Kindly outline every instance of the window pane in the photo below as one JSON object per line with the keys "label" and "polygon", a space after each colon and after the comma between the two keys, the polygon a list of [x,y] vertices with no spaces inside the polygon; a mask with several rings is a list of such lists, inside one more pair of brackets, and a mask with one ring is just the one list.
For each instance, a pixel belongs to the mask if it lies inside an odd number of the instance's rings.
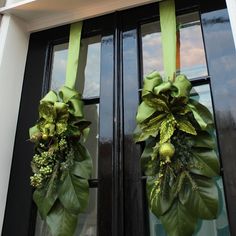
{"label": "window pane", "polygon": [[[198,224],[195,235],[193,236],[207,236],[205,235],[214,236],[230,236],[228,222],[226,206],[225,201],[225,197],[223,184],[222,179],[223,178],[219,177],[215,179],[217,183],[219,191],[219,214],[217,219],[215,220],[202,220],[198,222]],[[213,112],[212,102],[210,92],[210,88],[208,84],[204,84],[206,85],[195,86],[192,90],[191,95],[192,93],[192,98],[199,101],[203,104],[212,112]],[[161,223],[150,211],[149,215],[150,227],[150,236],[167,236]]]}
{"label": "window pane", "polygon": [[[176,69],[181,73],[186,74],[188,78],[194,78],[207,75],[207,69],[204,48],[202,35],[199,17],[197,13],[190,13],[192,14],[187,14],[177,17],[177,23],[180,29],[179,35],[178,33],[176,38],[179,38],[180,57],[179,60],[180,70]],[[159,71],[163,76],[163,58],[162,51],[160,27],[160,23],[156,21],[151,23],[141,25],[142,48],[143,58],[143,71],[144,75],[145,75],[155,70]]]}
{"label": "window pane", "polygon": [[84,106],[84,112],[86,119],[92,122],[92,123],[90,126],[90,132],[85,144],[85,145],[89,152],[92,158],[93,162],[93,169],[92,178],[97,178],[98,158],[98,150],[99,130],[99,104],[94,104],[92,105],[88,105]]}
{"label": "window pane", "polygon": [[51,89],[55,91],[58,91],[64,84],[66,76],[66,69],[68,53],[68,43],[63,43],[65,44],[59,44],[54,46],[53,49],[52,63],[51,76],[50,83],[51,81],[50,88]]}
{"label": "window pane", "polygon": [[101,40],[101,36],[93,36],[95,37],[91,37],[82,39],[80,52],[79,67],[78,75],[79,79],[76,80],[78,81],[77,86],[78,90],[83,94],[83,98],[99,97],[100,91],[100,62]]}
{"label": "window pane", "polygon": [[90,188],[90,196],[89,205],[87,210],[86,213],[84,213],[79,215],[77,227],[76,231],[75,236],[96,236],[97,234],[97,190],[96,188],[92,188],[91,190]]}
{"label": "window pane", "polygon": [[[100,62],[101,40],[101,36],[92,36],[94,37],[85,38],[81,40],[81,44],[80,53],[78,73],[77,83],[76,87],[78,88],[79,92],[83,94],[83,98],[99,97],[100,91]],[[53,51],[52,62],[51,79],[51,83],[50,88],[53,90],[58,91],[64,84],[66,76],[66,69],[68,53],[68,43],[63,44],[59,44],[54,46]]]}

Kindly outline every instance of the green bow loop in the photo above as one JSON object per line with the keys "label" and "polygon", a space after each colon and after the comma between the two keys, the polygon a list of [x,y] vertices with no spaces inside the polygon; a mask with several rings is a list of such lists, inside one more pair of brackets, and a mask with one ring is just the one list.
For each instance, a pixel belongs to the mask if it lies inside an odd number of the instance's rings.
{"label": "green bow loop", "polygon": [[59,93],[59,97],[63,100],[62,101],[68,104],[69,108],[69,112],[74,116],[79,118],[83,118],[83,104],[84,106],[82,99],[81,100],[81,95],[75,90],[65,86],[64,86],[60,89]]}
{"label": "green bow loop", "polygon": [[57,101],[58,100],[58,96],[57,96],[56,92],[55,92],[51,90],[52,91],[50,91],[41,99],[40,103],[46,102],[50,102],[53,103]]}
{"label": "green bow loop", "polygon": [[83,116],[83,108],[84,104],[83,101],[77,98],[73,98],[68,101],[69,106],[69,110],[71,114],[72,114],[76,117],[81,118],[83,118],[84,114]]}
{"label": "green bow loop", "polygon": [[144,79],[144,83],[143,87],[142,94],[143,97],[151,92],[153,92],[154,87],[162,83],[163,81],[159,73],[155,71],[147,75]]}
{"label": "green bow loop", "polygon": [[192,87],[191,83],[187,78],[185,75],[180,75],[176,77],[175,82],[171,85],[174,87],[174,91],[172,92],[172,96],[175,97],[179,97],[177,98],[181,97],[188,98],[190,93],[190,91]]}
{"label": "green bow loop", "polygon": [[63,86],[59,91],[59,96],[63,102],[67,103],[73,98],[81,99],[81,95],[74,89],[70,88],[66,86]]}
{"label": "green bow loop", "polygon": [[169,81],[165,82],[163,82],[159,85],[154,88],[154,92],[156,95],[160,95],[159,94],[169,90],[171,89],[172,83]]}

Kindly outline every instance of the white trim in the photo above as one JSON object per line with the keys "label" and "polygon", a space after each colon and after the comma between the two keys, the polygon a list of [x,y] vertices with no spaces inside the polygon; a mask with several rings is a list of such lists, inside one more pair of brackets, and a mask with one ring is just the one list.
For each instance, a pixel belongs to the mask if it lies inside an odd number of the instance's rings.
{"label": "white trim", "polygon": [[15,17],[9,16],[3,16],[0,29],[0,105],[1,109],[0,120],[0,145],[1,149],[0,168],[0,232],[1,232],[7,196],[8,187],[13,151],[17,121],[22,87],[25,64],[28,47],[28,41],[29,37],[24,25],[20,20]]}
{"label": "white trim", "polygon": [[91,18],[98,16],[107,14],[115,11],[127,9],[133,7],[151,3],[158,0],[91,0],[88,5],[88,1],[84,0],[26,0],[18,3],[14,3],[5,7],[0,8],[0,14],[9,14],[14,15],[18,17],[27,22],[27,30],[30,32],[42,30],[47,28],[51,28],[57,26]]}
{"label": "white trim", "polygon": [[234,39],[235,47],[236,50],[236,0],[226,0],[227,8],[229,15],[231,26],[232,31]]}

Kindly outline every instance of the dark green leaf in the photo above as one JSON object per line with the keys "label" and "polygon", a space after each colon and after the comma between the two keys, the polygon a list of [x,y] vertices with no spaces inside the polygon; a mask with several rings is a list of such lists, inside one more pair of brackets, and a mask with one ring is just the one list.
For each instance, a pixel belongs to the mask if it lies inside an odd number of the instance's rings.
{"label": "dark green leaf", "polygon": [[134,132],[134,133],[133,137],[135,142],[138,143],[136,142],[141,142],[147,140],[150,136],[150,134],[146,132],[144,132],[139,128],[141,127],[137,126]]}
{"label": "dark green leaf", "polygon": [[181,204],[178,199],[176,199],[171,207],[164,215],[160,217],[160,219],[168,235],[169,236],[189,236],[194,234],[195,228],[197,220],[197,218],[192,214],[191,213],[188,208]]}
{"label": "dark green leaf", "polygon": [[201,175],[208,177],[214,177],[219,175],[220,170],[220,166],[218,158],[216,153],[214,150],[194,149],[193,150],[193,155],[191,158],[191,164],[193,165],[190,171],[193,173]]}
{"label": "dark green leaf", "polygon": [[85,179],[89,179],[91,176],[92,163],[91,159],[87,159],[85,160],[80,162],[76,161],[74,161],[74,164],[71,171],[73,174],[77,176]]}
{"label": "dark green leaf", "polygon": [[193,113],[194,117],[202,129],[203,130],[207,130],[208,128],[213,126],[213,119],[212,115],[208,109],[200,103],[192,99],[190,99],[188,105],[188,106],[191,110]]}
{"label": "dark green leaf", "polygon": [[194,135],[197,135],[197,133],[194,127],[193,126],[188,120],[184,119],[178,119],[177,121],[178,125],[178,129],[186,133]]}
{"label": "dark green leaf", "polygon": [[84,179],[79,178],[69,173],[68,173],[60,186],[58,190],[59,194],[59,198],[63,206],[69,211],[75,214],[85,211],[83,210],[87,207],[88,201],[89,188],[88,181]]}
{"label": "dark green leaf", "polygon": [[163,178],[161,181],[161,185],[159,189],[159,191],[157,187],[156,182],[158,179],[158,177],[150,178],[148,178],[147,183],[147,192],[149,204],[149,206],[154,215],[158,217],[164,214],[171,206],[173,202],[175,196],[174,195],[170,184],[172,176],[171,172],[167,169],[164,174]]}
{"label": "dark green leaf", "polygon": [[192,189],[189,184],[189,189],[190,193],[188,198],[186,202],[185,203],[186,208],[190,211],[197,217],[203,219],[208,219],[208,220],[217,218],[218,208],[218,191],[214,180],[198,176],[194,176],[194,178],[193,179],[197,186],[197,188]]}
{"label": "dark green leaf", "polygon": [[36,204],[38,208],[38,210],[42,219],[45,219],[47,215],[53,206],[58,196],[57,196],[56,190],[48,192],[48,186],[45,187],[40,189],[36,189],[34,192],[33,197],[34,201]]}
{"label": "dark green leaf", "polygon": [[158,97],[154,97],[150,99],[149,96],[146,100],[146,98],[143,98],[143,101],[149,106],[157,110],[158,111],[162,112],[163,111],[168,112],[169,110],[169,108],[167,104],[164,100],[160,98],[160,96]]}
{"label": "dark green leaf", "polygon": [[73,236],[76,228],[78,216],[67,211],[60,203],[61,202],[57,202],[53,208],[48,216],[47,215],[46,221],[51,231],[52,235],[53,236]]}
{"label": "dark green leaf", "polygon": [[139,105],[137,114],[136,119],[136,120],[138,124],[143,122],[147,119],[154,113],[156,112],[156,109],[149,106],[144,102],[143,102]]}
{"label": "dark green leaf", "polygon": [[216,141],[214,137],[215,136],[210,135],[208,132],[204,131],[198,131],[198,135],[194,137],[193,138],[193,147],[201,148],[205,148],[214,149],[216,146]]}

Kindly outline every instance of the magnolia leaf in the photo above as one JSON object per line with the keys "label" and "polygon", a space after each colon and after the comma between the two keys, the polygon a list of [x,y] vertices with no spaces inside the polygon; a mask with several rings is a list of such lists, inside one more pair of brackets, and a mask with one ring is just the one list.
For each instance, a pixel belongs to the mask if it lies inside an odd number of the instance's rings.
{"label": "magnolia leaf", "polygon": [[[159,186],[159,191],[158,188],[156,185],[156,181],[158,180],[158,177],[154,177],[156,178],[148,178],[146,185],[148,198],[149,206],[149,207],[153,214],[159,217],[167,212],[169,208],[170,208],[172,204],[174,199],[174,195],[172,194],[171,187],[169,184],[170,183],[162,183],[166,186],[165,193]],[[164,178],[164,181],[168,181],[169,177],[170,176],[166,176],[166,178]],[[167,172],[166,175],[167,175],[171,174]]]}
{"label": "magnolia leaf", "polygon": [[200,126],[202,130],[206,130],[213,125],[213,119],[212,115],[208,109],[204,106],[198,102],[192,99],[190,99],[188,105],[188,106],[191,110],[193,113],[195,119],[198,123]]}
{"label": "magnolia leaf", "polygon": [[134,131],[133,137],[135,142],[138,143],[136,142],[141,142],[146,140],[150,136],[149,133],[143,132],[138,125]]}
{"label": "magnolia leaf", "polygon": [[149,106],[144,102],[143,102],[139,105],[137,114],[136,119],[137,123],[141,123],[143,122],[156,112],[156,109]]}
{"label": "magnolia leaf", "polygon": [[156,173],[156,168],[158,164],[157,160],[152,161],[151,158],[151,156],[153,152],[153,148],[155,145],[156,141],[153,139],[149,139],[151,140],[146,141],[144,150],[143,151],[141,157],[141,163],[142,169],[144,172],[146,176],[150,176],[155,175],[154,170]]}
{"label": "magnolia leaf", "polygon": [[219,175],[220,170],[220,166],[218,158],[216,153],[214,150],[210,150],[198,149],[194,148],[193,150],[192,148],[193,154],[193,155],[191,158],[191,166],[192,166],[190,170],[193,173],[201,175],[208,177],[214,177]]}
{"label": "magnolia leaf", "polygon": [[85,146],[84,146],[79,143],[76,143],[78,144],[74,147],[75,151],[75,155],[74,157],[76,161],[80,162],[86,160],[91,163],[91,166],[89,170],[91,174],[92,168],[92,160],[90,154]]}
{"label": "magnolia leaf", "polygon": [[46,221],[51,231],[52,235],[53,236],[73,236],[76,228],[78,216],[72,213],[67,211],[60,203],[58,200],[57,202],[53,208],[50,212],[51,213],[47,216]]}
{"label": "magnolia leaf", "polygon": [[171,137],[173,134],[175,130],[175,126],[172,123],[170,119],[168,119],[164,120],[161,124],[160,129],[160,142],[163,143],[167,142]]}
{"label": "magnolia leaf", "polygon": [[90,159],[86,159],[80,162],[76,161],[74,161],[74,164],[72,168],[71,172],[78,177],[85,178],[83,179],[88,179],[91,177],[92,163],[91,157]]}
{"label": "magnolia leaf", "polygon": [[79,178],[70,173],[68,173],[65,178],[63,182],[61,184],[58,189],[60,202],[61,202],[64,207],[70,212],[77,214],[84,211],[84,210],[87,206],[88,202],[89,188],[88,181],[84,179]]}
{"label": "magnolia leaf", "polygon": [[83,135],[82,137],[83,139],[82,138],[83,142],[87,142],[86,141],[89,135],[90,131],[90,127],[88,127],[82,130],[82,135]]}
{"label": "magnolia leaf", "polygon": [[153,160],[157,159],[157,158],[159,151],[160,144],[157,142],[155,146],[153,147],[153,151],[151,155],[152,159]]}
{"label": "magnolia leaf", "polygon": [[218,208],[218,191],[214,180],[211,179],[198,176],[194,176],[194,178],[193,179],[197,186],[196,188],[192,188],[189,184],[189,189],[190,193],[185,205],[188,210],[189,211],[197,217],[203,219],[212,220],[210,219],[215,219],[217,218]]}
{"label": "magnolia leaf", "polygon": [[178,127],[178,129],[186,133],[194,135],[197,135],[197,133],[194,127],[193,126],[188,120],[184,119],[177,119]]}
{"label": "magnolia leaf", "polygon": [[171,207],[164,215],[160,216],[160,219],[168,235],[169,236],[188,236],[193,235],[196,226],[197,220],[196,216],[192,214],[190,210],[186,206],[182,205],[178,199],[177,197]]}
{"label": "magnolia leaf", "polygon": [[192,141],[193,139],[193,147],[201,148],[205,148],[214,149],[216,148],[216,141],[213,135],[212,135],[205,131],[198,131],[198,135],[194,137],[193,137]]}
{"label": "magnolia leaf", "polygon": [[52,191],[48,192],[48,186],[46,186],[46,187],[38,189],[35,190],[33,194],[33,199],[36,204],[38,208],[39,213],[42,219],[45,219],[49,212],[53,206],[58,196],[57,195],[56,191]]}

